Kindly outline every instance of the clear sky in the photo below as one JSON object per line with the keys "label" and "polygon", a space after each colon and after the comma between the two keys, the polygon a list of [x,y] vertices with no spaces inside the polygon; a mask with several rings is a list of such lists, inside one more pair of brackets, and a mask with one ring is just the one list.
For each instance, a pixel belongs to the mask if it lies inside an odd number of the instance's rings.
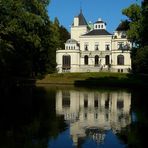
{"label": "clear sky", "polygon": [[123,14],[122,16],[122,9],[127,7],[134,3],[136,3],[140,4],[141,2],[141,0],[51,0],[51,1],[48,7],[48,13],[51,20],[55,20],[54,19],[56,16],[59,20],[60,24],[67,28],[68,30],[69,31],[70,31],[70,27],[73,21],[74,16],[76,16],[78,15],[80,11],[80,6],[82,9],[83,13],[88,23],[89,21],[94,22],[98,20],[98,18],[100,18],[107,23],[107,30],[111,33],[114,31],[120,22],[122,20],[126,18]]}

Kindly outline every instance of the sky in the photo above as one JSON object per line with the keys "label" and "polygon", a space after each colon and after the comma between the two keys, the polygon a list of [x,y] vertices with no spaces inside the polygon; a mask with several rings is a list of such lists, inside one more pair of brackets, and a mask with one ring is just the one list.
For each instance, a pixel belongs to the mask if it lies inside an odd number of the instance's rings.
{"label": "sky", "polygon": [[77,16],[80,12],[80,8],[82,8],[82,11],[84,16],[88,23],[90,21],[94,23],[95,22],[99,19],[97,18],[102,18],[103,21],[107,23],[107,29],[111,34],[115,30],[121,21],[122,20],[126,19],[126,16],[122,15],[122,9],[125,8],[129,7],[131,4],[136,3],[140,4],[141,2],[141,0],[51,0],[51,1],[48,7],[48,14],[51,20],[53,21],[55,17],[57,17],[60,23],[60,25],[62,25],[69,31],[70,31],[70,27],[73,22],[74,16]]}

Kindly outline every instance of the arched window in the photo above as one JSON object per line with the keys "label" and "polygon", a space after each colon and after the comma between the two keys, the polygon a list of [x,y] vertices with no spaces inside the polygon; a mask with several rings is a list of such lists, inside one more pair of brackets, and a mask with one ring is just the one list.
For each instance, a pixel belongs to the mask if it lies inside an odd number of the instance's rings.
{"label": "arched window", "polygon": [[95,66],[99,65],[99,56],[97,54],[95,57]]}
{"label": "arched window", "polygon": [[62,61],[63,66],[62,64],[63,69],[70,69],[71,65],[71,59],[70,55],[63,55],[63,63]]}
{"label": "arched window", "polygon": [[109,60],[110,61],[109,55],[106,55],[105,58],[105,65],[109,65],[110,64]]}
{"label": "arched window", "polygon": [[88,56],[86,54],[84,57],[84,64],[87,65],[88,65]]}
{"label": "arched window", "polygon": [[124,65],[124,56],[122,55],[118,55],[117,58],[117,65]]}

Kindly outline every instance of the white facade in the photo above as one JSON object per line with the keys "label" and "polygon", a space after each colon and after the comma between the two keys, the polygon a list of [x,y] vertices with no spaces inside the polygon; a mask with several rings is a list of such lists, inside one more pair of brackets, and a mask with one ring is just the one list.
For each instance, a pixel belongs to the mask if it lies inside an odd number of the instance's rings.
{"label": "white facade", "polygon": [[57,50],[56,54],[57,70],[59,73],[66,72],[96,72],[103,71],[124,72],[129,72],[131,68],[131,60],[130,53],[131,43],[127,40],[126,36],[126,32],[123,28],[119,27],[121,24],[118,27],[114,33],[115,34],[110,34],[106,29],[106,23],[104,22],[99,18],[98,21],[93,24],[93,28],[90,28],[85,19],[81,11],[79,15],[74,18],[74,22],[71,27],[71,39],[68,40],[65,44],[65,49],[59,50]]}
{"label": "white facade", "polygon": [[78,145],[78,139],[81,138],[88,136],[92,136],[93,139],[99,143],[102,143],[105,139],[106,134],[105,136],[106,131],[112,130],[115,134],[119,132],[124,128],[131,123],[130,107],[131,105],[131,94],[127,92],[120,91],[116,92],[91,91],[63,90],[58,90],[56,96],[56,111],[57,115],[64,115],[64,119],[70,124],[70,134],[73,141],[74,145]]}

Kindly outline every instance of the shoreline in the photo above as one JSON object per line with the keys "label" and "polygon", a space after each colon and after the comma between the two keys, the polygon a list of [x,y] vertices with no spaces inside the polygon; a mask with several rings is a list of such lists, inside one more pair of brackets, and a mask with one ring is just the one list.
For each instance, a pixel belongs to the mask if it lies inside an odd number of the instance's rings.
{"label": "shoreline", "polygon": [[139,75],[130,74],[120,73],[108,73],[102,72],[104,73],[75,73],[49,74],[43,79],[39,80],[37,80],[35,85],[72,85],[80,87],[82,86],[85,87],[113,87],[132,88],[147,88],[148,86],[148,75],[141,74]]}

